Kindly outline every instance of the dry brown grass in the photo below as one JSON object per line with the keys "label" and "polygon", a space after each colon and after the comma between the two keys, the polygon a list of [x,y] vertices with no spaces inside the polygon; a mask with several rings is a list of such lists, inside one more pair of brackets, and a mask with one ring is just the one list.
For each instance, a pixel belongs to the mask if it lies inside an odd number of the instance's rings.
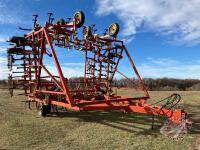
{"label": "dry brown grass", "polygon": [[[32,110],[26,109],[25,110],[23,101],[26,99],[22,96],[17,96],[10,98],[6,90],[1,90],[0,105],[0,149],[75,149],[118,149],[131,149],[152,150],[157,149],[176,150],[194,149],[199,146],[200,122],[200,92],[176,92],[181,95],[183,100],[180,104],[190,113],[194,123],[192,130],[181,140],[177,141],[173,141],[160,135],[159,128],[163,119],[161,118],[157,118],[156,128],[153,132],[151,129],[151,117],[137,114],[125,114],[121,112],[111,111],[74,112],[72,111],[65,112],[63,111],[56,115],[53,114],[45,118],[38,117],[36,109],[32,105]],[[174,92],[158,92],[150,92],[152,99],[148,102],[150,103],[156,100],[163,98]],[[131,91],[117,91],[131,95]],[[20,94],[20,91],[16,92]]]}

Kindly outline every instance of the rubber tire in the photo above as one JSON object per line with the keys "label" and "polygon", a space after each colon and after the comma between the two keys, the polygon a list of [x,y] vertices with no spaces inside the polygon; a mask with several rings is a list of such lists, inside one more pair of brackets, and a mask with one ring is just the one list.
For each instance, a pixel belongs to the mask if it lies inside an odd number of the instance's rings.
{"label": "rubber tire", "polygon": [[47,114],[51,113],[51,105],[46,105],[46,112]]}
{"label": "rubber tire", "polygon": [[[108,31],[110,36],[115,37],[116,37],[119,32],[119,24],[118,23],[113,23],[109,26]],[[114,24],[118,27],[117,28],[115,32],[113,33],[109,32],[112,25],[114,25]]]}
{"label": "rubber tire", "polygon": [[44,117],[46,117],[47,112],[46,105],[42,105],[41,109],[40,112],[41,110],[41,115]]}
{"label": "rubber tire", "polygon": [[73,19],[74,18],[75,19],[76,14],[79,13],[81,14],[81,19],[79,23],[77,24],[76,25],[77,29],[78,28],[82,27],[85,21],[85,16],[83,12],[81,11],[77,11],[74,15]]}

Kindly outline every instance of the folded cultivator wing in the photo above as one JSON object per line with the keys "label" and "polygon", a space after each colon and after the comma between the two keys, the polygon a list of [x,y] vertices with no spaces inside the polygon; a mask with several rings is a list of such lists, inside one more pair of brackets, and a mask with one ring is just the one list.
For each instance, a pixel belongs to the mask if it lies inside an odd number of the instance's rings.
{"label": "folded cultivator wing", "polygon": [[[55,23],[53,23],[52,13],[49,13],[49,19],[43,27],[37,23],[37,15],[35,15],[34,28],[23,37],[13,36],[9,41],[13,47],[7,49],[8,57],[8,67],[11,72],[8,79],[10,95],[13,96],[13,89],[20,85],[24,90],[24,95],[28,97],[29,102],[36,102],[40,108],[40,113],[44,116],[51,111],[51,106],[59,106],[74,110],[120,110],[126,112],[133,112],[156,116],[164,116],[169,120],[161,129],[161,133],[166,134],[164,135],[175,137],[183,132],[187,131],[187,113],[180,109],[174,109],[180,99],[179,95],[175,94],[165,99],[165,104],[161,106],[150,105],[145,102],[149,99],[149,95],[129,53],[125,46],[123,41],[117,39],[117,35],[119,31],[119,25],[116,23],[111,24],[104,34],[102,35],[95,34],[94,26],[83,26],[85,18],[84,13],[80,11],[75,13],[72,21],[61,19]],[[74,49],[83,53],[85,57],[84,80],[76,81],[72,81],[73,86],[69,86],[69,79],[64,76],[61,66],[59,63],[55,49],[55,47]],[[117,72],[124,76],[117,69],[123,53],[127,57],[132,68],[136,76],[138,83],[138,89],[143,92],[143,96],[128,97],[126,96],[120,96],[113,93],[113,82],[114,76]],[[48,56],[54,63],[57,74],[55,76],[44,64],[44,56]],[[79,37],[77,31],[83,25],[82,38]],[[179,131],[173,131],[169,128],[174,126],[179,127]],[[46,72],[47,76],[44,76],[42,72]],[[28,30],[30,29],[25,29],[19,28],[23,30]]]}

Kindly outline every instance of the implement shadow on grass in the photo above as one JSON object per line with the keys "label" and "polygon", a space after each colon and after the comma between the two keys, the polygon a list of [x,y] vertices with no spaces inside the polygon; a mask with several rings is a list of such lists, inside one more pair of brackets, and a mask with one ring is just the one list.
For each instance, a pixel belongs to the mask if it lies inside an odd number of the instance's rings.
{"label": "implement shadow on grass", "polygon": [[[157,136],[159,132],[160,127],[161,127],[163,122],[167,119],[159,117],[155,117],[154,128],[153,130],[151,129],[152,125],[152,116],[147,115],[143,115],[135,113],[125,113],[117,111],[83,111],[79,112],[67,111],[68,112],[60,111],[62,112],[51,114],[50,113],[49,117],[56,117],[61,118],[66,117],[77,118],[80,120],[78,121],[93,122],[98,123],[125,131],[133,133],[137,132],[138,134],[151,135]],[[184,105],[184,109],[188,112],[190,117],[192,121],[193,122],[192,127],[189,131],[190,134],[200,134],[200,112],[199,105],[185,104]]]}
{"label": "implement shadow on grass", "polygon": [[53,113],[48,115],[48,117],[69,118],[69,117],[74,118],[78,118],[78,121],[91,122],[96,123],[115,128],[121,130],[126,131],[132,133],[141,132],[145,135],[154,135],[156,136],[159,131],[159,130],[162,120],[161,118],[155,118],[154,130],[152,130],[152,118],[151,116],[143,115],[135,113],[126,113],[115,111],[86,111],[76,112],[70,111],[64,112],[62,111],[58,113]]}
{"label": "implement shadow on grass", "polygon": [[189,112],[189,117],[193,123],[192,122],[192,126],[190,132],[192,134],[199,134],[200,136],[200,104],[194,105],[188,104],[184,104],[184,106],[185,110]]}
{"label": "implement shadow on grass", "polygon": [[[77,118],[77,122],[91,122],[96,123],[115,128],[121,130],[133,133],[147,135],[152,135],[156,136],[160,134],[159,130],[163,123],[165,122],[166,118],[155,116],[154,128],[152,131],[152,116],[148,115],[144,115],[136,113],[125,113],[118,111],[81,111],[77,112],[73,111],[63,111],[66,109],[62,109],[57,113],[52,113],[47,115],[47,117],[58,118]],[[200,110],[199,105],[189,104],[183,104],[186,112],[189,112],[189,115],[192,121],[193,122],[192,127],[189,131],[190,134],[200,134]]]}

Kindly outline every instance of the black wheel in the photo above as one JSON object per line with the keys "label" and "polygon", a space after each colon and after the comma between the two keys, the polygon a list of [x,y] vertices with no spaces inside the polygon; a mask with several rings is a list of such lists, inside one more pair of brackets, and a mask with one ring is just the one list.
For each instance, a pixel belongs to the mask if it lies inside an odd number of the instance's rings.
{"label": "black wheel", "polygon": [[51,113],[51,105],[46,105],[46,112],[47,114]]}
{"label": "black wheel", "polygon": [[82,27],[85,21],[85,16],[83,12],[81,11],[77,11],[74,15],[74,16],[76,27],[78,27],[78,28]]}
{"label": "black wheel", "polygon": [[42,105],[41,110],[41,114],[44,118],[46,116],[47,112],[47,110],[46,105]]}
{"label": "black wheel", "polygon": [[47,117],[45,116],[51,112],[51,105],[42,105],[44,104],[40,105],[39,114],[40,115],[44,117]]}
{"label": "black wheel", "polygon": [[117,36],[117,35],[119,31],[119,24],[115,23],[112,23],[109,27],[108,29],[109,35],[114,37]]}
{"label": "black wheel", "polygon": [[92,34],[91,27],[89,26],[84,26],[83,31],[83,37],[86,38],[91,36]]}

